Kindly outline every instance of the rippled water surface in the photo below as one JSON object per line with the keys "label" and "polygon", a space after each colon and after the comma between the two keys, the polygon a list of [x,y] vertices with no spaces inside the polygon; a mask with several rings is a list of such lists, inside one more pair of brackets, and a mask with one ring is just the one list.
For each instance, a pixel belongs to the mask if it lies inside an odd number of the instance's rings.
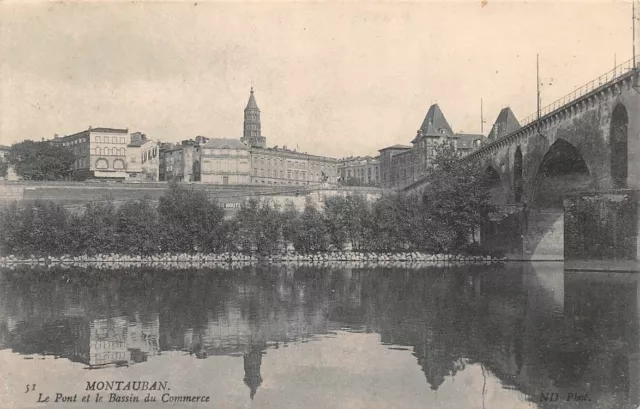
{"label": "rippled water surface", "polygon": [[[303,268],[280,266],[188,271],[155,270],[147,268],[122,270],[17,268],[0,271],[0,408],[63,407],[307,408],[637,408],[640,404],[640,274],[564,272],[561,264],[514,264],[500,267],[402,269],[398,268]],[[209,402],[174,402],[186,396],[204,396]]]}

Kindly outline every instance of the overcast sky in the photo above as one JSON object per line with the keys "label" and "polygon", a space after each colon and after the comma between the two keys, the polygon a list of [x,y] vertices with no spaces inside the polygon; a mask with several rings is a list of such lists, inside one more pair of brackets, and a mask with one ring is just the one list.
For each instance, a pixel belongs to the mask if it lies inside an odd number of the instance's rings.
{"label": "overcast sky", "polygon": [[485,135],[502,107],[510,105],[520,120],[536,110],[536,53],[540,54],[541,77],[554,79],[554,85],[543,88],[543,106],[613,68],[615,54],[619,63],[632,57],[631,3],[627,1],[491,1],[482,7],[480,1],[364,2],[267,3],[205,2],[146,3],[142,2],[42,3],[0,2],[0,144],[8,144],[25,139],[40,139],[77,132],[91,126],[128,128],[163,141],[178,141],[199,135],[240,138],[244,111],[252,83],[262,115],[262,130],[270,146],[287,146],[312,153],[338,156],[376,154],[378,149],[396,143],[410,143],[430,105],[437,101],[455,132],[480,133],[480,98],[484,99]]}

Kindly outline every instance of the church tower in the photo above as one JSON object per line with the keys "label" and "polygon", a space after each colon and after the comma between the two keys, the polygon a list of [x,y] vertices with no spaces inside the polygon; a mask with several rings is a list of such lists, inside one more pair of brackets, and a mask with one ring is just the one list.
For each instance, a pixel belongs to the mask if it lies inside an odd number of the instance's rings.
{"label": "church tower", "polygon": [[244,111],[244,128],[242,141],[250,147],[257,147],[266,148],[266,138],[262,137],[261,130],[260,111],[255,100],[253,87],[251,87],[249,100]]}

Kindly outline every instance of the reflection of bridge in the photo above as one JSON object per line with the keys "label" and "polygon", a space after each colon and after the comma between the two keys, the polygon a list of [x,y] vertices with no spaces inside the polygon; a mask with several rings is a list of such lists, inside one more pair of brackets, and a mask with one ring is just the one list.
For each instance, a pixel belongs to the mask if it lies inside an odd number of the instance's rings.
{"label": "reflection of bridge", "polygon": [[[640,189],[640,96],[639,69],[628,62],[550,105],[526,120],[523,126],[462,159],[475,162],[489,175],[492,204],[501,205],[523,204],[526,208],[522,217],[510,219],[501,224],[494,221],[493,232],[488,230],[484,238],[497,244],[491,235],[502,235],[513,232],[507,252],[518,258],[537,259],[562,259],[564,255],[564,219],[563,198],[586,191],[603,193],[618,189]],[[636,208],[629,214],[623,214],[609,206],[611,201],[601,197],[599,206],[610,209],[596,218],[603,229],[609,230],[613,246],[625,240],[634,254],[617,255],[617,257],[638,259],[637,246],[628,244],[630,240],[635,243],[638,232]],[[633,224],[633,238],[616,236],[611,230],[620,219]],[[568,241],[577,241],[584,248],[584,236],[589,234],[589,226],[578,222]],[[583,218],[596,211],[580,201],[572,214]],[[426,187],[424,182],[411,185],[410,190],[419,192]],[[635,201],[630,191],[623,191],[619,199]],[[585,248],[574,257],[587,257],[594,249]],[[611,256],[605,250],[601,257]]]}

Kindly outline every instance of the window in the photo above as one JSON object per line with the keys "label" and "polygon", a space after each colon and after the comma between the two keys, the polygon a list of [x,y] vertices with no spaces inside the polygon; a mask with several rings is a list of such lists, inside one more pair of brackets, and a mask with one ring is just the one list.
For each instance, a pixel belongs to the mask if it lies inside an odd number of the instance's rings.
{"label": "window", "polygon": [[99,158],[96,162],[95,167],[98,169],[107,169],[108,167],[108,163],[106,159],[104,158]]}
{"label": "window", "polygon": [[228,185],[229,183],[229,178],[227,176],[223,176],[223,182],[221,182],[225,185]]}
{"label": "window", "polygon": [[102,152],[101,148],[97,147],[95,151],[96,155],[101,155],[102,153]]}
{"label": "window", "polygon": [[115,144],[119,142],[117,142],[117,137],[112,137],[111,141]]}
{"label": "window", "polygon": [[125,138],[123,137],[120,138],[120,143],[123,144],[125,143]]}

